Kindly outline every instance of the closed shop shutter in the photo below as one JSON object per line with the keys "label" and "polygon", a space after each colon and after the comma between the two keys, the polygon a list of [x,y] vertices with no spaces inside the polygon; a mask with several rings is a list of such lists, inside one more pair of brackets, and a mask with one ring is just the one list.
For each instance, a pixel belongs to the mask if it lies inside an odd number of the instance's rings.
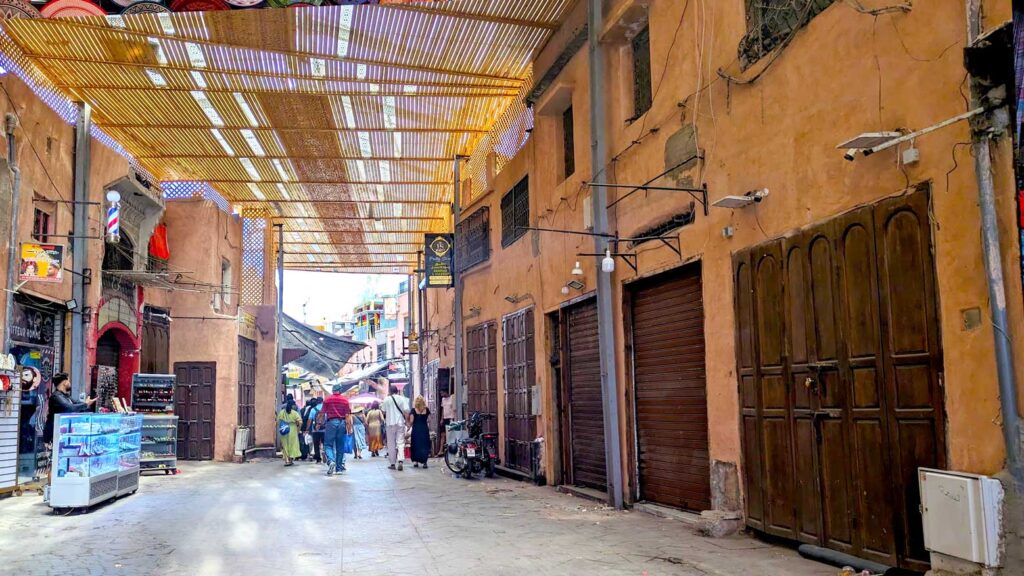
{"label": "closed shop shutter", "polygon": [[466,332],[466,354],[467,416],[476,413],[490,415],[490,419],[483,421],[483,433],[497,433],[497,345],[496,341],[497,327],[494,322],[488,322],[468,328]]}
{"label": "closed shop shutter", "polygon": [[596,300],[591,300],[566,310],[567,383],[569,407],[567,416],[570,435],[572,482],[577,485],[607,490],[607,481],[600,365],[597,309]]}
{"label": "closed shop shutter", "polygon": [[536,436],[536,419],[532,412],[532,390],[536,382],[534,339],[534,309],[530,308],[504,317],[502,329],[503,340],[505,444],[505,452],[504,459],[507,466],[527,473],[531,473],[531,444]]}
{"label": "closed shop shutter", "polygon": [[640,499],[678,508],[698,511],[710,509],[710,464],[708,446],[708,428],[701,270],[698,264],[638,284],[632,291],[633,364]]}
{"label": "closed shop shutter", "polygon": [[928,569],[929,553],[924,549],[916,471],[919,467],[942,468],[945,464],[941,379],[942,361],[927,192],[916,192],[864,207],[795,234],[737,254],[734,261],[743,442],[748,526],[769,534],[823,546],[885,564],[922,572]]}

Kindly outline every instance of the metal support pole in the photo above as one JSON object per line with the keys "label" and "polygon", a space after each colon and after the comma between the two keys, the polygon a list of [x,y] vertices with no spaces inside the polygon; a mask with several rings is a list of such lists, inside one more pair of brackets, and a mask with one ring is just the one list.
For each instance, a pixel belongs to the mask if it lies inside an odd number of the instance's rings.
{"label": "metal support pole", "polygon": [[[601,256],[596,259],[600,363],[602,386],[605,450],[606,454],[608,503],[618,509],[623,509],[622,471],[619,429],[619,407],[616,371],[611,274],[601,272]],[[607,193],[605,174],[603,168],[606,155],[605,128],[605,85],[604,72],[605,62],[603,50],[600,44],[600,33],[603,28],[603,0],[589,0],[588,33],[590,70],[589,75],[591,142],[592,199],[593,231],[595,235],[595,253],[604,254],[609,244],[608,236]]]}
{"label": "metal support pole", "polygon": [[407,374],[411,382],[414,396],[422,394],[420,383],[416,373],[418,364],[418,355],[415,357],[408,349],[412,342],[409,336],[416,333],[415,325],[414,293],[415,274],[408,275],[407,294],[407,325],[406,332],[407,344],[407,353],[406,360]]}
{"label": "metal support pole", "polygon": [[[455,338],[455,396],[456,420],[465,418],[464,403],[466,399],[466,392],[464,388],[463,359],[464,354],[463,345],[463,314],[462,305],[463,291],[462,280],[456,253],[453,259],[453,267],[452,272],[455,292],[453,309]],[[456,156],[454,160],[454,189],[453,212],[453,234],[461,218],[461,179],[460,162],[462,157]]]}
{"label": "metal support pole", "polygon": [[[91,163],[91,106],[80,102],[75,131],[73,217],[74,238],[72,238],[73,265],[72,284],[72,296],[79,304],[79,310],[84,310],[87,302],[84,275],[88,257],[86,236],[88,232],[88,205],[83,203],[89,201],[89,174]],[[72,313],[71,348],[71,368],[72,396],[76,397],[85,390],[85,386],[88,381],[86,357],[86,318],[82,312]]]}
{"label": "metal support pole", "polygon": [[277,368],[277,391],[274,409],[276,414],[278,408],[277,403],[283,402],[285,390],[283,370],[284,366],[283,359],[283,326],[282,322],[283,316],[284,272],[284,259],[283,228],[283,224],[275,224],[278,234],[277,277],[278,284],[277,295],[277,308],[276,312],[277,336],[276,364]]}
{"label": "metal support pole", "polygon": [[[973,135],[973,148],[978,189],[978,200],[981,217],[983,250],[988,287],[991,318],[995,343],[994,347],[1005,448],[1007,469],[1017,486],[1018,490],[1024,489],[1024,463],[1021,452],[1020,417],[1018,411],[1018,399],[1007,313],[1006,293],[998,226],[998,218],[990,152],[990,135],[986,129],[975,129]],[[968,45],[973,45],[982,33],[982,23],[981,0],[967,0]],[[978,108],[981,98],[976,87],[972,86],[972,108]]]}
{"label": "metal support pole", "polygon": [[18,166],[16,142],[14,131],[17,127],[16,116],[9,114],[6,120],[6,129],[8,145],[8,157],[9,167],[12,173],[11,224],[7,270],[6,285],[7,289],[5,301],[5,320],[3,346],[3,350],[5,354],[9,353],[11,348],[11,327],[16,286],[18,275],[18,250],[20,197],[20,188],[21,174]]}

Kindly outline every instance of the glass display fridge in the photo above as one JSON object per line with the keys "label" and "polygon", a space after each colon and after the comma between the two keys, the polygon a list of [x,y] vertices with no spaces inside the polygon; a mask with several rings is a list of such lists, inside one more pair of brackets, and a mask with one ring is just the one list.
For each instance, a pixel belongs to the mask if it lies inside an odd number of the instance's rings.
{"label": "glass display fridge", "polygon": [[142,416],[135,414],[104,414],[77,413],[56,415],[52,458],[53,468],[49,493],[49,505],[53,508],[69,508],[88,507],[113,497],[133,493],[138,489],[142,423]]}

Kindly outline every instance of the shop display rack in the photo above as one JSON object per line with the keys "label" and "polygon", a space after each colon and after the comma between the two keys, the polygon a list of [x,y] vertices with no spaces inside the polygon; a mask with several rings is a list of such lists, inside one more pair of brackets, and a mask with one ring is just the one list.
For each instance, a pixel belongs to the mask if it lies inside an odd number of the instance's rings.
{"label": "shop display rack", "polygon": [[134,374],[132,384],[132,408],[138,412],[149,413],[168,413],[174,411],[174,393],[176,379],[174,375],[164,374]]}
{"label": "shop display rack", "polygon": [[141,471],[164,471],[166,475],[176,472],[176,460],[178,417],[174,415],[160,414],[145,414],[143,418],[141,437]]}
{"label": "shop display rack", "polygon": [[51,508],[71,508],[88,507],[113,497],[134,493],[139,488],[140,458],[143,417],[138,414],[81,414],[57,414],[52,459],[54,467],[50,485],[49,504]]}

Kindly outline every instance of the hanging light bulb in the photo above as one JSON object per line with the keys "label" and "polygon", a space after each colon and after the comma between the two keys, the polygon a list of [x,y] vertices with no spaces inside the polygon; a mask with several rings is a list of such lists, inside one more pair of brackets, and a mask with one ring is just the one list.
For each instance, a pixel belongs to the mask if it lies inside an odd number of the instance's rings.
{"label": "hanging light bulb", "polygon": [[615,268],[615,262],[613,257],[611,256],[610,249],[606,249],[606,254],[602,261],[602,271],[608,273],[614,272]]}
{"label": "hanging light bulb", "polygon": [[582,270],[581,265],[579,261],[576,261],[574,267],[570,273],[574,276],[582,276],[584,275],[584,271]]}

